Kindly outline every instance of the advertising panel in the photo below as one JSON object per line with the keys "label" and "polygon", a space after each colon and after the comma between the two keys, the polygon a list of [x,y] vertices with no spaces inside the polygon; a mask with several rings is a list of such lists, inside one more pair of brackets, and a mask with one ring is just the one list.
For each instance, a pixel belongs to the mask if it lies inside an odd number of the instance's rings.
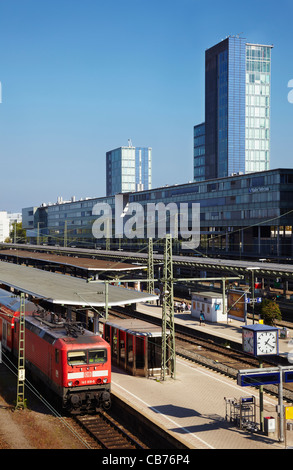
{"label": "advertising panel", "polygon": [[242,291],[230,290],[228,293],[228,316],[239,320],[244,321],[246,320],[246,310],[247,312],[246,303],[246,293]]}

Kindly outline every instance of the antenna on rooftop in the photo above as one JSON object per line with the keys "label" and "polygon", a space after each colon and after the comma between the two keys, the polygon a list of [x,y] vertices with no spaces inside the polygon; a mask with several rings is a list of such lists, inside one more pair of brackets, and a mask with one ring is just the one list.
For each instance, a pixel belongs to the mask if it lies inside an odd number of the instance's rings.
{"label": "antenna on rooftop", "polygon": [[132,147],[132,143],[131,139],[128,139],[128,147]]}

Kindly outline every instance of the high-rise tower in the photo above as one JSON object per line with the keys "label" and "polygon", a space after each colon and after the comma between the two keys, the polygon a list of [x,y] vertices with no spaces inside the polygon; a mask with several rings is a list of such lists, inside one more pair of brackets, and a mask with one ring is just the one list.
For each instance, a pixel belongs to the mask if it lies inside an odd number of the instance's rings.
{"label": "high-rise tower", "polygon": [[229,176],[232,174],[268,170],[270,165],[270,94],[271,72],[271,50],[272,46],[247,43],[247,39],[229,36],[224,40],[207,50],[205,54],[205,123],[200,126],[202,130],[204,125],[204,135],[205,147],[198,156],[198,125],[194,129],[194,180],[198,180]]}
{"label": "high-rise tower", "polygon": [[119,193],[146,190],[151,189],[152,173],[151,163],[152,153],[152,149],[149,147],[133,147],[131,141],[129,141],[129,145],[112,150],[106,153],[106,194],[109,196]]}

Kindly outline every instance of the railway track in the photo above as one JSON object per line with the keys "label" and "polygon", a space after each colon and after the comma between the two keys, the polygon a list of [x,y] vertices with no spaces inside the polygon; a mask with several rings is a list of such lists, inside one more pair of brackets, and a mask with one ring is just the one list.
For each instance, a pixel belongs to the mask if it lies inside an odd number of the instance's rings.
{"label": "railway track", "polygon": [[98,414],[94,415],[77,416],[73,418],[75,423],[79,426],[79,432],[83,432],[83,439],[89,448],[93,448],[123,450],[147,449],[148,447],[138,439],[123,426],[107,413],[105,412],[99,412]]}
{"label": "railway track", "polygon": [[259,362],[255,358],[243,356],[243,354],[235,350],[229,346],[220,346],[215,344],[211,341],[195,338],[186,334],[176,333],[176,350],[179,355],[182,351],[183,356],[185,351],[192,353],[194,350],[199,354],[205,357],[238,370],[244,368],[254,368],[259,366]]}

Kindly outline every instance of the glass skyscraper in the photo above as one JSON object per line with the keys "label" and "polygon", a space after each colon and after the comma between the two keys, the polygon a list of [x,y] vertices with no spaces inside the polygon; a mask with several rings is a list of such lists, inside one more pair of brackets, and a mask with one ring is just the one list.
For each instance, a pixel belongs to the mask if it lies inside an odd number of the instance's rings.
{"label": "glass skyscraper", "polygon": [[271,75],[271,50],[272,46],[252,44],[247,44],[246,47],[246,145],[245,164],[246,172],[269,170],[270,166],[270,97]]}
{"label": "glass skyscraper", "polygon": [[[194,180],[210,179],[228,176],[234,174],[260,171],[269,169],[270,155],[270,88],[271,46],[249,44],[245,38],[229,36],[224,40],[207,50],[205,56],[205,147],[204,151],[205,159],[204,169],[198,169],[199,165],[197,144],[194,139]],[[194,131],[200,126],[194,126]]]}
{"label": "glass skyscraper", "polygon": [[114,195],[120,193],[138,191],[151,189],[152,173],[152,149],[149,147],[133,147],[130,142],[129,146],[121,147],[110,151],[106,153],[106,192],[107,196]]}

